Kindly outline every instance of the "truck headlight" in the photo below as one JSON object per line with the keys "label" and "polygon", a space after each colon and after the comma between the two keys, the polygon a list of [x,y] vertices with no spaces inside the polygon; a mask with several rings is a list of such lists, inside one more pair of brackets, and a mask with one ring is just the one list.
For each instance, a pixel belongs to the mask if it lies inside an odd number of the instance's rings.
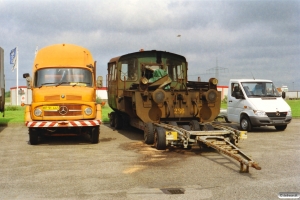
{"label": "truck headlight", "polygon": [[42,112],[42,110],[38,108],[37,107],[34,111],[34,115],[38,117],[41,116]]}
{"label": "truck headlight", "polygon": [[92,110],[89,106],[88,108],[86,108],[84,112],[85,112],[86,115],[91,115],[92,114]]}
{"label": "truck headlight", "polygon": [[267,116],[265,112],[266,111],[258,110],[253,110],[253,111],[256,116],[263,117]]}
{"label": "truck headlight", "polygon": [[292,111],[290,110],[288,111],[286,116],[292,116]]}

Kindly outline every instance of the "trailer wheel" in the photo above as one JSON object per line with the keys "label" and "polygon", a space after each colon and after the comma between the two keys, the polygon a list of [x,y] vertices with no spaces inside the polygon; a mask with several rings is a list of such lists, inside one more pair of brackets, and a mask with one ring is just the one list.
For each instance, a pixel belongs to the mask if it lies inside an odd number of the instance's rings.
{"label": "trailer wheel", "polygon": [[[4,112],[4,111],[5,109],[5,90],[3,87],[0,92],[1,92],[0,109],[1,112]],[[3,117],[4,115],[4,113],[3,113]]]}
{"label": "trailer wheel", "polygon": [[155,132],[154,137],[155,135],[154,146],[155,146],[157,150],[165,150],[166,148],[166,140],[165,129],[161,127],[157,127],[155,130]]}
{"label": "trailer wheel", "polygon": [[250,120],[249,117],[244,115],[244,116],[241,117],[240,124],[241,129],[245,131],[249,131],[249,133],[252,129],[252,125]]}
{"label": "trailer wheel", "polygon": [[109,119],[110,127],[115,127],[115,112],[111,112],[109,116]]}
{"label": "trailer wheel", "polygon": [[123,126],[123,122],[121,114],[115,113],[115,128],[118,129],[122,129]]}
{"label": "trailer wheel", "polygon": [[280,131],[284,131],[287,127],[287,125],[281,125],[279,126],[275,126],[276,130]]}
{"label": "trailer wheel", "polygon": [[38,132],[35,130],[31,128],[29,128],[29,141],[31,145],[37,145],[38,143]]}
{"label": "trailer wheel", "polygon": [[144,135],[144,142],[147,144],[153,144],[154,142],[154,127],[152,123],[151,122],[147,122],[146,124],[145,122]]}
{"label": "trailer wheel", "polygon": [[101,126],[95,126],[97,127],[93,127],[91,131],[91,143],[93,144],[97,144],[99,142],[99,138],[100,132],[99,133],[100,127]]}
{"label": "trailer wheel", "polygon": [[198,121],[196,120],[192,120],[190,123],[191,130],[196,131],[200,131],[200,125]]}
{"label": "trailer wheel", "polygon": [[183,125],[182,128],[188,131],[191,131],[191,127],[188,125]]}

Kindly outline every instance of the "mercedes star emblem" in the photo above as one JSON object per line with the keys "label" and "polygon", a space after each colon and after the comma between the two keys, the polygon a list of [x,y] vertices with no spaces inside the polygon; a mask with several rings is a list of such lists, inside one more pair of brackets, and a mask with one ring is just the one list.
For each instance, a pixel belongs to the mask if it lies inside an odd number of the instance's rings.
{"label": "mercedes star emblem", "polygon": [[60,106],[59,111],[59,112],[61,115],[65,115],[68,111],[68,108],[65,106]]}

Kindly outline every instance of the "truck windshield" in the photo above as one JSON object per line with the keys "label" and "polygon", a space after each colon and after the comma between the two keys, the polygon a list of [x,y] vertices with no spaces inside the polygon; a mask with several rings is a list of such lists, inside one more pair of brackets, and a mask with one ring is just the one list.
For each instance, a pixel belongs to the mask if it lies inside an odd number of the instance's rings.
{"label": "truck windshield", "polygon": [[92,87],[93,80],[91,71],[87,70],[88,69],[70,68],[48,68],[44,69],[41,69],[37,71],[35,75],[34,86],[36,87],[51,86],[56,85],[54,86],[66,85],[77,86],[81,86]]}
{"label": "truck windshield", "polygon": [[271,82],[245,82],[241,83],[246,95],[250,98],[261,97],[280,97],[280,95],[277,89],[273,83]]}

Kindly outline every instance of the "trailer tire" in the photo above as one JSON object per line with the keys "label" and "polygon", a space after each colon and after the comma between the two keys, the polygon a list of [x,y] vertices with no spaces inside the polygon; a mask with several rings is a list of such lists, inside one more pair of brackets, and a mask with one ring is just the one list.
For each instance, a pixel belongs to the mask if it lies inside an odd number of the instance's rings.
{"label": "trailer tire", "polygon": [[161,127],[157,127],[155,130],[155,134],[153,135],[155,135],[154,146],[155,146],[157,150],[165,150],[166,148],[166,140],[165,129]]}
{"label": "trailer tire", "polygon": [[29,141],[31,145],[37,145],[38,143],[38,132],[37,131],[32,129],[33,128],[29,128]]}
{"label": "trailer tire", "polygon": [[200,125],[198,121],[196,120],[192,120],[190,123],[191,130],[194,131],[200,131]]}
{"label": "trailer tire", "polygon": [[5,108],[5,89],[3,88],[1,88],[1,95],[0,110],[2,112],[4,112]]}
{"label": "trailer tire", "polygon": [[152,123],[151,122],[147,122],[146,124],[145,122],[144,133],[144,142],[147,144],[153,144],[154,142],[154,127]]}
{"label": "trailer tire", "polygon": [[240,128],[245,131],[250,131],[248,132],[252,131],[252,125],[250,120],[249,117],[244,115],[244,116],[241,117],[240,122]]}
{"label": "trailer tire", "polygon": [[191,131],[191,127],[188,125],[183,125],[182,128],[188,131]]}
{"label": "trailer tire", "polygon": [[91,131],[91,143],[93,144],[97,144],[99,142],[99,138],[100,132],[99,133],[100,127],[101,126],[95,126],[97,127],[93,127]]}
{"label": "trailer tire", "polygon": [[279,126],[275,126],[276,130],[280,131],[284,131],[287,127],[287,125],[281,125]]}
{"label": "trailer tire", "polygon": [[111,112],[109,116],[109,119],[110,127],[113,127],[111,128],[115,127],[115,112]]}
{"label": "trailer tire", "polygon": [[114,125],[115,123],[115,128],[118,129],[122,129],[123,125],[122,115],[117,113],[115,113],[115,121]]}

